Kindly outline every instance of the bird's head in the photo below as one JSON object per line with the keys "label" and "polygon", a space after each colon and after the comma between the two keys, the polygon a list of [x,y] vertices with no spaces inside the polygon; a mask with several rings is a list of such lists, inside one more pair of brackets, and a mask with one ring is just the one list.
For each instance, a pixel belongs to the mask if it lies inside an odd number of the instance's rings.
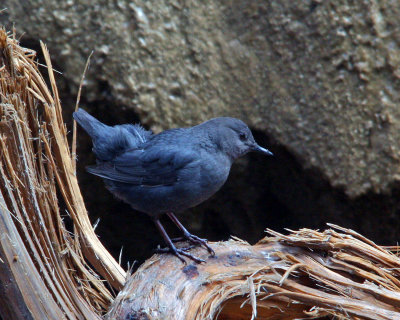
{"label": "bird's head", "polygon": [[227,154],[232,160],[232,161],[252,151],[256,151],[268,155],[274,155],[267,149],[263,148],[256,143],[251,131],[245,123],[239,119],[227,117],[222,117],[216,118],[207,121],[209,135],[211,139],[221,151]]}

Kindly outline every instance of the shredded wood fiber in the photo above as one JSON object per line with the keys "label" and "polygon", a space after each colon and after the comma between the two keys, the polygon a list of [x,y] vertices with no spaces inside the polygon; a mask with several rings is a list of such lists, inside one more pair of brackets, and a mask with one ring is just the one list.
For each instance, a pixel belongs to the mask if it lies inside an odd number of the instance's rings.
{"label": "shredded wood fiber", "polygon": [[197,249],[196,254],[208,260],[206,264],[183,267],[178,260],[172,257],[156,256],[149,260],[134,274],[128,277],[127,284],[117,297],[107,319],[124,319],[136,316],[151,319],[215,319],[218,314],[218,319],[303,319],[327,317],[338,319],[370,319],[378,320],[400,319],[400,260],[398,256],[378,246],[351,230],[330,225],[332,229],[321,232],[305,229],[285,235],[269,230],[271,237],[266,237],[254,246],[239,240],[212,244],[216,254],[216,258],[208,258],[203,249]]}
{"label": "shredded wood fiber", "polygon": [[[21,290],[21,300],[27,301],[28,307],[38,319],[75,319],[80,318],[95,319],[106,310],[112,300],[112,295],[97,274],[98,272],[115,287],[120,288],[124,281],[125,273],[99,242],[94,233],[86,212],[73,167],[74,160],[71,155],[67,140],[67,131],[62,119],[60,102],[48,52],[42,43],[42,47],[48,68],[51,90],[49,90],[35,60],[36,52],[20,47],[15,39],[7,35],[4,29],[0,29],[0,207],[1,219],[0,223],[1,245],[3,249],[2,259],[7,261]],[[66,213],[59,211],[58,189],[66,206],[68,215],[73,221],[74,229],[72,233],[66,230],[62,216]],[[87,263],[84,257],[89,260],[92,266]]]}

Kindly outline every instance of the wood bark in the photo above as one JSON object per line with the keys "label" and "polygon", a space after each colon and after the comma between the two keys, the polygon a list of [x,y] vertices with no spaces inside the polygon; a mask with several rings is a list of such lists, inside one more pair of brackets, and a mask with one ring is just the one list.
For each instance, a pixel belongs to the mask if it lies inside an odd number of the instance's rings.
{"label": "wood bark", "polygon": [[169,319],[173,320],[194,319],[307,319],[334,316],[340,319],[363,319],[378,320],[400,319],[400,258],[351,230],[332,225],[332,229],[321,232],[305,229],[291,233],[287,236],[271,231],[272,236],[265,238],[253,246],[239,240],[211,244],[217,255],[211,258],[203,248],[198,248],[192,252],[207,260],[205,264],[191,264],[183,265],[176,257],[165,255],[156,255],[140,267],[137,272],[129,277],[126,285],[116,299],[106,319]]}

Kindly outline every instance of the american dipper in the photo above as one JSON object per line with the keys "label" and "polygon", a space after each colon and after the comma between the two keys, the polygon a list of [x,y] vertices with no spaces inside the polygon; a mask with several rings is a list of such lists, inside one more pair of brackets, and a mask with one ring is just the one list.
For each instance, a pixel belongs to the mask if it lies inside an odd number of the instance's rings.
{"label": "american dipper", "polygon": [[128,124],[109,126],[102,123],[81,108],[72,115],[90,136],[93,142],[93,150],[97,159],[97,165],[87,167],[87,171],[104,179],[106,186],[113,195],[129,204],[134,209],[149,214],[169,247],[158,251],[173,253],[184,263],[183,255],[199,263],[205,261],[194,256],[188,252],[188,248],[176,248],[159,221],[161,215],[166,214],[182,232],[184,237],[191,243],[195,245],[202,245],[212,254],[216,253],[208,246],[207,241],[189,233],[174,215],[203,202],[219,190],[227,179],[231,166],[235,159],[242,156],[251,151],[257,151],[269,155],[273,155],[270,151],[261,147],[256,143],[250,130],[245,123],[238,119],[227,117],[221,117],[212,119],[193,127],[172,129],[156,134],[144,129],[139,125]]}

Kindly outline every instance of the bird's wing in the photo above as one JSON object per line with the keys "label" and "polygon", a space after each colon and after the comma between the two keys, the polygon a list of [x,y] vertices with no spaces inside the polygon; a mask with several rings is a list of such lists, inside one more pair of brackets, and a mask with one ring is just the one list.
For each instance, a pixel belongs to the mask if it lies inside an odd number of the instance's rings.
{"label": "bird's wing", "polygon": [[176,148],[151,148],[148,150],[133,150],[126,152],[110,162],[104,162],[87,168],[88,172],[106,179],[136,185],[152,187],[163,185],[171,185],[178,181],[179,171],[187,167],[196,163],[197,159],[194,153],[189,151],[183,151]]}

